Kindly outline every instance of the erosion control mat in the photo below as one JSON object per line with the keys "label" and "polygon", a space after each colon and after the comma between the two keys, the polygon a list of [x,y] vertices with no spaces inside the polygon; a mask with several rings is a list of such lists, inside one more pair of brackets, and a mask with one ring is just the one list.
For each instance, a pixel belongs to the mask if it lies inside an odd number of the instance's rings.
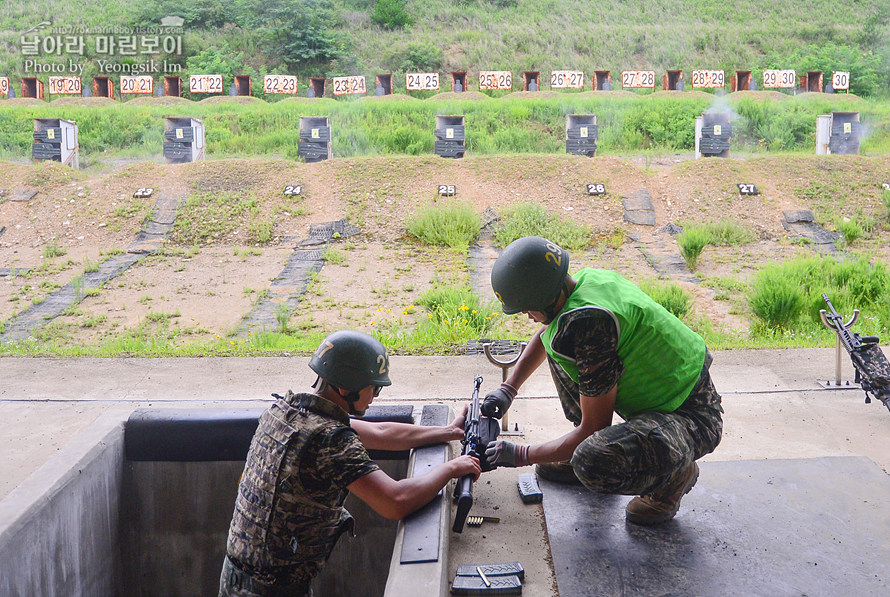
{"label": "erosion control mat", "polygon": [[661,526],[644,527],[625,522],[625,507],[631,497],[594,494],[583,487],[560,485],[539,478],[560,597],[603,596],[729,595],[814,596],[854,595],[858,597],[887,595],[890,581],[890,517],[886,497],[890,495],[890,479],[877,465],[865,458],[841,457],[815,459],[702,462],[699,482],[683,500],[677,518]]}

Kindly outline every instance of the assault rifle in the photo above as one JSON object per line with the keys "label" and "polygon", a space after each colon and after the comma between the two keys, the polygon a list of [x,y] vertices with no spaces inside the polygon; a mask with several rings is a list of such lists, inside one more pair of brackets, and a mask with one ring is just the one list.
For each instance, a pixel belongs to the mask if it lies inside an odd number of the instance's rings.
{"label": "assault rifle", "polygon": [[[500,431],[500,426],[497,420],[482,415],[480,406],[479,391],[483,378],[477,374],[474,379],[474,387],[471,404],[468,409],[465,421],[465,437],[462,441],[462,455],[471,455],[478,458],[483,471],[493,470],[488,464],[485,453],[488,443],[497,439]],[[473,475],[468,474],[460,478],[455,485],[454,496],[457,506],[453,528],[454,532],[461,533],[473,503],[472,489],[473,485]]]}
{"label": "assault rifle", "polygon": [[890,411],[890,364],[879,346],[879,338],[875,336],[862,337],[856,333],[851,333],[844,323],[843,319],[836,311],[827,295],[823,292],[822,297],[829,309],[824,315],[835,330],[841,343],[849,354],[855,369],[855,381],[865,393],[866,404],[872,402],[869,393],[882,402]]}

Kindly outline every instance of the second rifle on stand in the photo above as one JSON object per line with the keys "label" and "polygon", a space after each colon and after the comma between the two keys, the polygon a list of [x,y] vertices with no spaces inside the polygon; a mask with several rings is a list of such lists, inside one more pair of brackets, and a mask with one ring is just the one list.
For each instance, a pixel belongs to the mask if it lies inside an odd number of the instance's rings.
{"label": "second rifle on stand", "polygon": [[[500,368],[502,373],[502,382],[505,382],[508,376],[509,369],[517,362],[526,346],[528,342],[520,342],[519,347],[519,353],[513,358],[508,361],[500,361],[496,359],[492,353],[490,341],[483,343],[483,351],[487,359],[493,364]],[[519,424],[514,425],[514,429],[510,429],[508,418],[508,412],[505,412],[501,420],[501,425],[500,434],[507,436],[521,436],[525,434],[522,428]]]}

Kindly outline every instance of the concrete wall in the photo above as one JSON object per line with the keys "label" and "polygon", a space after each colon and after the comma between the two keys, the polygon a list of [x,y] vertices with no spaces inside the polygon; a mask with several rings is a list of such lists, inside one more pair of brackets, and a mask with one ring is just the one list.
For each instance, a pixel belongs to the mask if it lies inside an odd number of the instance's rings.
{"label": "concrete wall", "polygon": [[[167,462],[125,461],[125,414],[103,416],[0,502],[0,596],[29,597],[215,595],[238,483],[245,461]],[[356,537],[343,536],[326,567],[314,584],[317,594],[329,597],[376,597],[394,590],[391,568],[397,571],[396,595],[413,595],[421,575],[432,586],[441,586],[448,543],[438,549],[443,558],[431,568],[427,565],[398,566],[394,546],[405,525],[384,519],[352,496],[346,504],[356,520]],[[408,460],[378,460],[382,469],[394,478],[404,478],[409,470]],[[443,531],[447,527],[450,508],[448,500],[443,500]]]}
{"label": "concrete wall", "polygon": [[115,571],[120,565],[118,545],[118,509],[123,481],[124,416],[110,415],[102,418],[80,435],[0,502],[0,595],[20,597],[68,597],[80,595],[106,596],[115,594]]}

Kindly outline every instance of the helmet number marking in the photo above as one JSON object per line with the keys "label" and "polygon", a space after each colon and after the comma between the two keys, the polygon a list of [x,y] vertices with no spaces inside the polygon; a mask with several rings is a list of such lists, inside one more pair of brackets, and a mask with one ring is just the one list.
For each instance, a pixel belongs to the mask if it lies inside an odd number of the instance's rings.
{"label": "helmet number marking", "polygon": [[386,374],[388,370],[388,364],[386,356],[381,354],[377,356],[377,362],[380,366],[379,370],[379,374]]}
{"label": "helmet number marking", "polygon": [[334,348],[334,344],[327,340],[325,340],[319,348],[316,355],[319,358],[323,357],[324,354]]}
{"label": "helmet number marking", "polygon": [[544,257],[546,261],[554,262],[557,266],[561,266],[561,255],[562,251],[559,247],[551,243],[547,243],[548,252],[546,252]]}

